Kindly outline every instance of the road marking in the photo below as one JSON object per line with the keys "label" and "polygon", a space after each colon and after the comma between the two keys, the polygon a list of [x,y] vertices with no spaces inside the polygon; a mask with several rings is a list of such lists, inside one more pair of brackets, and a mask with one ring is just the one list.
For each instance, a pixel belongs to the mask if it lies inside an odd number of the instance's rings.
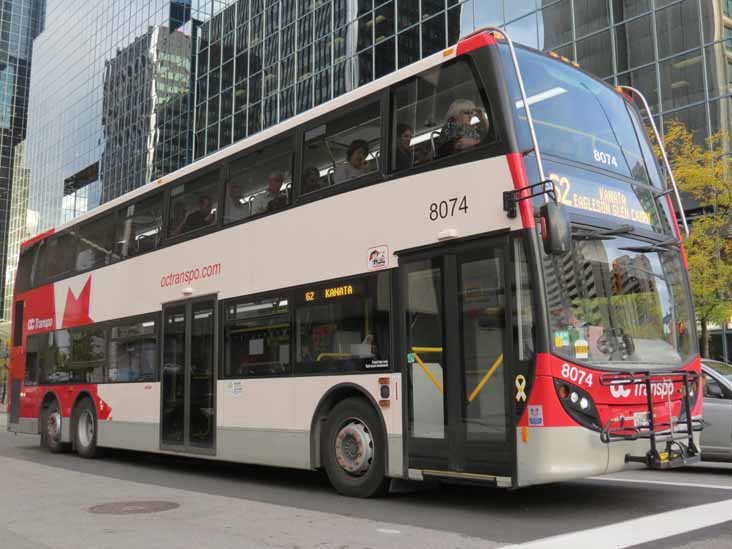
{"label": "road marking", "polygon": [[378,528],[377,531],[381,533],[388,534],[400,534],[401,532],[400,530],[384,528]]}
{"label": "road marking", "polygon": [[732,520],[732,498],[723,501],[675,510],[620,522],[605,526],[539,539],[518,545],[504,546],[503,549],[522,548],[526,549],[537,548],[547,549],[556,548],[566,549],[570,547],[591,547],[595,549],[619,549],[670,537],[726,522]]}
{"label": "road marking", "polygon": [[640,479],[631,479],[615,477],[596,476],[587,478],[587,480],[594,480],[612,482],[634,483],[647,484],[664,485],[680,487],[699,488],[722,490],[732,490],[732,486],[722,485],[714,485],[698,483],[675,482],[671,481],[642,480]]}

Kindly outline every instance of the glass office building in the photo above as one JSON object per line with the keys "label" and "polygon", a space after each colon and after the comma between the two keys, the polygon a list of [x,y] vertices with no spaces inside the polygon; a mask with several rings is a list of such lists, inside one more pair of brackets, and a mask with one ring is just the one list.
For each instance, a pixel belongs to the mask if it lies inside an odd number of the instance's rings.
{"label": "glass office building", "polygon": [[26,167],[31,172],[27,209],[39,220],[35,231],[41,231],[69,220],[105,201],[125,193],[190,162],[192,154],[191,62],[193,42],[198,26],[227,5],[225,0],[122,0],[99,2],[80,0],[47,0],[44,31],[34,41],[33,66],[30,90]]}
{"label": "glass office building", "polygon": [[478,28],[489,25],[505,27],[516,41],[541,49],[553,50],[579,62],[581,66],[611,84],[630,84],[644,92],[661,126],[672,119],[683,120],[699,139],[722,128],[729,128],[732,87],[732,0],[274,0],[238,0],[203,24],[196,46],[194,139],[196,159],[443,48]]}
{"label": "glass office building", "polygon": [[[5,272],[7,257],[7,248],[15,146],[25,138],[26,129],[30,66],[33,40],[40,30],[42,22],[44,4],[43,0],[7,0],[0,3],[0,265],[1,273]],[[0,280],[0,300],[4,294],[3,276]]]}

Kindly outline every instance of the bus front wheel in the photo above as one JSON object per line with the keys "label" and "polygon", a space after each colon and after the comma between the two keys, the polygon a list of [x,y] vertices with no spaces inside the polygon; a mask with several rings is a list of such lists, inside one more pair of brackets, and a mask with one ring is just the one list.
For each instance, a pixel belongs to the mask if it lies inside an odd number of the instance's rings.
{"label": "bus front wheel", "polygon": [[90,399],[84,398],[76,407],[74,411],[74,419],[73,423],[74,429],[74,444],[78,455],[84,458],[94,458],[97,454],[97,420],[95,407]]}
{"label": "bus front wheel", "polygon": [[322,454],[323,464],[330,482],[338,492],[344,495],[356,497],[369,497],[386,494],[389,480],[385,477],[385,443],[386,437],[377,413],[371,405],[362,398],[348,398],[335,406],[328,416],[322,441]]}

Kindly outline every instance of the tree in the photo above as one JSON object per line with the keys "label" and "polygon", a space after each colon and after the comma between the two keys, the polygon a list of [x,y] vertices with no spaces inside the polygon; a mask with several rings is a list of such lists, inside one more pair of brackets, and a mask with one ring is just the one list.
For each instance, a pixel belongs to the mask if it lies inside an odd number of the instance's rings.
{"label": "tree", "polygon": [[696,143],[692,134],[681,121],[672,121],[666,129],[664,141],[673,172],[681,191],[689,194],[705,208],[707,214],[694,220],[691,227],[691,234],[685,245],[696,315],[701,327],[702,349],[703,356],[709,358],[710,336],[708,332],[709,323],[726,323],[732,315],[732,141],[728,133],[721,131],[708,138],[703,145]]}

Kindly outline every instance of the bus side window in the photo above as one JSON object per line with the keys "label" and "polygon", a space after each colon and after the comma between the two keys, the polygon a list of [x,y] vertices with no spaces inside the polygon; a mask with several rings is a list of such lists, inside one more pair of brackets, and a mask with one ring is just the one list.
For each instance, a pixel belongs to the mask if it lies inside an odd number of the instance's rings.
{"label": "bus side window", "polygon": [[156,325],[155,317],[147,317],[141,320],[116,322],[109,330],[109,353],[105,378],[106,382],[153,382],[158,380],[158,363]]}
{"label": "bus side window", "polygon": [[390,323],[390,275],[386,272],[305,290],[298,296],[296,311],[295,357],[297,374],[315,373],[384,370],[389,369],[390,347],[389,327]]}
{"label": "bus side window", "polygon": [[114,251],[114,233],[116,218],[115,213],[111,213],[83,225],[78,229],[77,236],[78,241],[76,250],[75,271],[80,272],[109,264],[116,259]]}
{"label": "bus side window", "polygon": [[168,214],[168,222],[167,237],[175,237],[215,225],[218,211],[219,183],[219,171],[217,170],[203,175],[192,181],[180,184],[172,189],[170,195],[170,206]]}
{"label": "bus side window", "polygon": [[253,377],[265,377],[289,375],[291,371],[290,364],[290,325],[289,304],[286,298],[273,297],[259,300],[234,303],[227,305],[224,329],[225,352],[223,379]]}
{"label": "bus side window", "polygon": [[230,177],[226,184],[224,204],[224,223],[228,224],[257,215],[273,212],[290,205],[292,180],[292,139],[287,139],[274,144],[232,162],[230,169]]}
{"label": "bus side window", "polygon": [[121,212],[116,228],[115,242],[117,247],[116,256],[123,259],[156,249],[160,243],[162,224],[163,194],[161,193],[155,196],[150,197],[128,206]]}
{"label": "bus side window", "polygon": [[46,282],[51,281],[63,276],[71,274],[75,252],[75,247],[76,239],[71,233],[62,233],[47,240],[45,245],[46,251],[46,263],[45,274]]}
{"label": "bus side window", "polygon": [[467,60],[458,60],[452,63],[429,70],[395,87],[392,98],[393,109],[391,121],[392,133],[392,151],[391,172],[402,171],[433,160],[469,150],[493,140],[493,130],[490,118],[490,110],[484,100]]}
{"label": "bus side window", "polygon": [[377,101],[360,108],[348,111],[340,117],[307,130],[304,135],[303,168],[302,195],[327,187],[344,183],[377,173],[380,169],[381,129],[380,107]]}

